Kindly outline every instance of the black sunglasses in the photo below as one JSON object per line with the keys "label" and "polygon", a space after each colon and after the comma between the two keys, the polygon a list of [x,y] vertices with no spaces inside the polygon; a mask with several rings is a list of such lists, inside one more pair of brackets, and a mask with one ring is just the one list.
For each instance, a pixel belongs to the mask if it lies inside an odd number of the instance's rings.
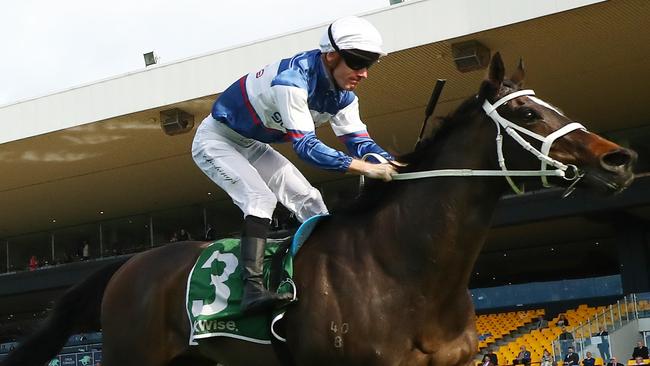
{"label": "black sunglasses", "polygon": [[331,28],[331,24],[328,29],[328,36],[330,40],[332,47],[340,54],[347,66],[353,70],[360,70],[365,68],[369,68],[373,65],[378,62],[379,54],[377,54],[372,52],[354,49],[352,50],[345,49],[341,50],[335,42],[333,38]]}
{"label": "black sunglasses", "polygon": [[365,68],[369,68],[373,65],[378,62],[379,55],[370,52],[358,50],[340,50],[339,53],[348,67],[354,70],[360,70]]}

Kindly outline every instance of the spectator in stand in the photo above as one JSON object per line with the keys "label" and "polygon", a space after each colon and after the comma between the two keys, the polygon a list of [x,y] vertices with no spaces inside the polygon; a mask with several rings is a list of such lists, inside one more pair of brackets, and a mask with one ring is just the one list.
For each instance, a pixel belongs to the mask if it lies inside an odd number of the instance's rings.
{"label": "spectator in stand", "polygon": [[555,366],[555,363],[551,354],[547,349],[544,349],[543,352],[540,362],[540,366]]}
{"label": "spectator in stand", "polygon": [[545,320],[544,315],[541,314],[539,315],[534,327],[539,330],[547,327],[548,326],[548,322],[549,321]]}
{"label": "spectator in stand", "polygon": [[570,325],[568,320],[565,315],[566,314],[560,314],[557,322],[556,323],[557,326],[561,327],[565,327]]}
{"label": "spectator in stand", "polygon": [[207,224],[207,228],[205,236],[205,240],[208,241],[212,241],[216,240],[216,231],[212,225],[213,224]]}
{"label": "spectator in stand", "polygon": [[567,353],[565,357],[564,358],[564,364],[565,366],[572,365],[579,365],[579,356],[574,352],[574,348],[572,347],[568,347]]}
{"label": "spectator in stand", "polygon": [[81,258],[82,260],[86,260],[90,259],[90,253],[89,255],[90,250],[88,241],[86,240],[85,239],[82,243],[81,250]]}
{"label": "spectator in stand", "polygon": [[190,234],[183,228],[182,227],[179,231],[178,237],[178,241],[188,241],[192,240],[192,238]]}
{"label": "spectator in stand", "polygon": [[588,351],[587,353],[586,351],[586,357],[583,359],[582,364],[585,366],[595,366],[595,360],[592,356],[592,353]]}
{"label": "spectator in stand", "polygon": [[562,332],[558,337],[559,342],[561,347],[562,355],[566,356],[567,352],[568,354],[568,349],[573,346],[573,342],[574,338],[572,334],[568,331],[566,327],[562,327]]}
{"label": "spectator in stand", "polygon": [[520,352],[518,353],[517,357],[513,362],[514,365],[522,365],[529,366],[531,362],[531,354],[530,352],[526,350],[525,346],[521,346],[520,348]]}
{"label": "spectator in stand", "polygon": [[635,357],[634,365],[645,365],[647,364],[643,357],[639,356],[637,357]]}
{"label": "spectator in stand", "polygon": [[169,241],[170,243],[177,242],[178,240],[178,234],[177,232],[173,232],[171,237]]}
{"label": "spectator in stand", "polygon": [[609,341],[608,334],[607,330],[605,328],[601,327],[599,331],[599,332],[594,335],[596,337],[600,337],[600,343],[597,344],[598,349],[603,360],[607,360],[611,358]]}
{"label": "spectator in stand", "polygon": [[608,366],[624,366],[623,364],[618,362],[616,357],[611,357],[610,361],[605,365]]}
{"label": "spectator in stand", "polygon": [[29,271],[33,271],[37,269],[39,265],[39,262],[36,256],[34,255],[32,255],[29,260],[28,265]]}
{"label": "spectator in stand", "polygon": [[496,366],[492,361],[490,357],[487,354],[485,355],[484,356],[480,366]]}
{"label": "spectator in stand", "polygon": [[489,347],[485,356],[489,357],[493,365],[496,366],[499,364],[498,361],[498,357],[496,353],[494,353],[494,351],[490,346],[490,349]]}
{"label": "spectator in stand", "polygon": [[492,348],[488,348],[488,351],[486,355],[485,356],[489,357],[492,362],[495,366],[499,364],[498,361],[498,357],[497,355]]}
{"label": "spectator in stand", "polygon": [[632,358],[635,359],[640,356],[642,359],[647,359],[649,358],[649,354],[648,347],[645,346],[642,341],[638,341],[636,346],[633,351]]}

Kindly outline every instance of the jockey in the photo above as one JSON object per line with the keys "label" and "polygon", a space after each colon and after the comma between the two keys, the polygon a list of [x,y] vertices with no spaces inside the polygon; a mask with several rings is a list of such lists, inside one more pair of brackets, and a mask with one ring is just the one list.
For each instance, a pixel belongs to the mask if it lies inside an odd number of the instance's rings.
{"label": "jockey", "polygon": [[[303,52],[290,58],[281,60],[242,77],[223,92],[215,102],[210,115],[206,117],[198,128],[192,146],[193,159],[201,170],[227,193],[244,213],[244,223],[241,242],[242,277],[245,283],[241,306],[243,312],[250,313],[288,301],[289,294],[279,295],[265,290],[262,278],[262,264],[265,245],[273,212],[278,201],[294,213],[301,223],[315,215],[329,213],[319,191],[310,184],[291,162],[271,147],[269,143],[291,142],[296,154],[303,160],[322,169],[344,172],[390,181],[396,170],[391,163],[372,164],[358,159],[367,153],[376,153],[390,160],[394,159],[371,139],[359,115],[359,102],[353,91],[361,81],[368,76],[368,69],[383,55],[381,35],[368,21],[357,17],[346,17],[331,23],[321,40],[319,49]],[[315,128],[329,121],[334,132],[345,145],[350,155],[326,146],[315,136]]]}

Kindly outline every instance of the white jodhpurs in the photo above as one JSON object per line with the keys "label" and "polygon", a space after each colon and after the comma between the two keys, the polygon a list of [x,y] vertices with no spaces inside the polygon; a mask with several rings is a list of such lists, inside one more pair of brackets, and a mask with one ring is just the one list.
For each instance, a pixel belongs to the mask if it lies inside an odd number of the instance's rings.
{"label": "white jodhpurs", "polygon": [[211,116],[207,116],[197,130],[192,147],[192,155],[195,162],[204,173],[230,196],[235,204],[243,211],[244,217],[250,215],[270,219],[278,201],[295,214],[299,221],[303,222],[313,216],[328,213],[319,191],[310,184],[291,162],[267,144],[240,135]]}

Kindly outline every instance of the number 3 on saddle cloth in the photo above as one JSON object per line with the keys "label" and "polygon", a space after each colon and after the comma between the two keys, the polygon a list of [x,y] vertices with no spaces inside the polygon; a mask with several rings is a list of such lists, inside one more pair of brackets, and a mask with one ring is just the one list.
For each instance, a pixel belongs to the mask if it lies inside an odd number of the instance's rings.
{"label": "number 3 on saddle cloth", "polygon": [[[235,338],[261,344],[271,344],[271,319],[276,321],[282,318],[284,310],[280,309],[273,314],[261,314],[244,317],[240,311],[240,304],[243,290],[239,262],[239,239],[228,238],[215,241],[203,250],[189,275],[186,296],[186,307],[191,326],[189,345],[197,345],[196,339],[222,336]],[[319,215],[311,218],[301,225],[293,238],[279,239],[269,239],[265,250],[264,269],[264,280],[269,289],[282,293],[286,292],[293,293],[296,299],[295,288],[291,279],[293,272],[293,258],[319,222],[327,215]],[[276,334],[277,339],[284,340]]]}

